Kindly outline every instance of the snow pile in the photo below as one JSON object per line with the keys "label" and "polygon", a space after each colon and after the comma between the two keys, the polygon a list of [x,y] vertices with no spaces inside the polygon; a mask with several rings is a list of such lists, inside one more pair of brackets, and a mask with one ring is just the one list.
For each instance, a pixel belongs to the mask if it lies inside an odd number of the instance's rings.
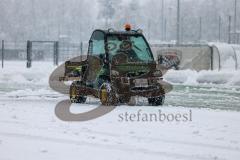
{"label": "snow pile", "polygon": [[232,71],[228,70],[218,71],[201,71],[199,72],[191,70],[184,70],[180,71],[170,70],[164,76],[165,79],[170,82],[177,84],[195,85],[202,84],[218,84],[227,85],[240,86],[240,71]]}
{"label": "snow pile", "polygon": [[[7,62],[5,69],[1,69],[0,79],[0,83],[2,87],[19,88],[31,87],[35,88],[37,87],[41,88],[44,87],[48,87],[48,80],[50,75],[55,68],[52,63],[48,62],[34,62],[31,69],[27,69],[25,66],[25,62]],[[164,75],[164,79],[171,83],[176,84],[196,85],[203,84],[216,84],[227,85],[240,86],[240,71],[228,70],[216,71],[218,70],[210,71],[206,71],[206,70],[198,72],[193,70],[180,70],[178,71],[174,70],[170,70]]]}
{"label": "snow pile", "polygon": [[23,85],[42,85],[47,86],[48,84],[48,80],[49,76],[54,69],[55,68],[52,63],[48,62],[34,62],[32,66],[32,68],[26,68],[25,63],[23,62],[16,61],[12,61],[10,62],[6,62],[5,66],[2,70],[1,68],[0,81],[0,83],[3,83],[7,85],[16,85],[14,86]]}

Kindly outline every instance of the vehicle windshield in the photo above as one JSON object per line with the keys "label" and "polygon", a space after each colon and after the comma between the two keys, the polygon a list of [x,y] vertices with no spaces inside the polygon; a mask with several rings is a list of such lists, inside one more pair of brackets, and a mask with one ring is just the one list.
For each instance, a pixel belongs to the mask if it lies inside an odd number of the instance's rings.
{"label": "vehicle windshield", "polygon": [[108,35],[107,40],[107,45],[110,59],[116,55],[119,54],[123,54],[127,55],[129,63],[130,62],[150,62],[154,61],[151,51],[142,35]]}
{"label": "vehicle windshield", "polygon": [[104,44],[104,33],[100,31],[94,31],[90,40],[88,54],[94,55],[97,56],[104,55],[105,51]]}

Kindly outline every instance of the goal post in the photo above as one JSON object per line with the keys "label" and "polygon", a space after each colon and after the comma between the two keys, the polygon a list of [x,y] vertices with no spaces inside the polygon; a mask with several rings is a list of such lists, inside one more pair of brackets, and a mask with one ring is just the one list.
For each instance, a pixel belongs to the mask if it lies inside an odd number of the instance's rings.
{"label": "goal post", "polygon": [[[53,65],[58,65],[59,57],[59,42],[57,41],[32,41],[28,40],[27,43],[27,68],[31,68],[32,66],[32,62],[35,57],[35,59],[39,58],[39,54],[42,56],[41,54],[47,53],[48,54],[52,54],[52,56],[51,55],[47,55],[47,57],[52,57],[51,59],[53,59]],[[48,46],[48,45],[52,46],[51,49],[47,48],[47,49],[42,46]],[[38,53],[37,56],[34,57],[33,54],[34,51]],[[36,48],[36,46],[40,47],[36,49],[33,49],[34,45]],[[42,49],[38,49],[40,48],[41,48]]]}

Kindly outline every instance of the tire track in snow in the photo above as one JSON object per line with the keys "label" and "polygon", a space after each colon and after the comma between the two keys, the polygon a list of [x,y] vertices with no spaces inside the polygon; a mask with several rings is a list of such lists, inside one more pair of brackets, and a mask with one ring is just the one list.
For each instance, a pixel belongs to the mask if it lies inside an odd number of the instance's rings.
{"label": "tire track in snow", "polygon": [[[67,139],[63,139],[50,137],[46,137],[35,135],[31,135],[15,133],[0,132],[0,136],[18,138],[22,138],[28,140],[45,141],[54,143],[69,144],[84,146],[87,146],[97,148],[103,148],[109,150],[118,150],[128,152],[131,154],[137,151],[139,153],[149,154],[152,155],[169,157],[178,159],[180,158],[192,160],[207,160],[217,158],[214,156],[202,156],[195,154],[197,155],[189,155],[177,153],[173,153],[167,152],[157,151],[151,150],[144,148],[139,148],[135,146],[129,145],[123,145],[125,146],[108,144],[91,143],[84,141],[79,141]],[[223,158],[219,158],[218,156],[218,160],[226,160]]]}
{"label": "tire track in snow", "polygon": [[224,150],[228,150],[233,151],[240,152],[240,148],[236,147],[226,146],[217,145],[213,144],[209,144],[194,142],[179,141],[173,140],[168,140],[157,138],[144,137],[140,136],[135,136],[131,135],[131,136],[115,134],[111,133],[95,131],[88,130],[88,132],[95,134],[103,135],[107,135],[113,137],[126,137],[131,138],[144,140],[151,141],[157,142],[155,141],[166,143],[177,144],[186,145],[202,147],[207,148],[220,149]]}

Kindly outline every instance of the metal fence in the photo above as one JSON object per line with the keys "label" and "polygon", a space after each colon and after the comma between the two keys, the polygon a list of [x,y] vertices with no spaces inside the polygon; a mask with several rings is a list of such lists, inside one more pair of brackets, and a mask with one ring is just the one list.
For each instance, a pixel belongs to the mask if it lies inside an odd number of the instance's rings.
{"label": "metal fence", "polygon": [[[154,55],[156,61],[158,60],[159,56],[163,55],[171,58],[174,56],[178,58],[180,62],[178,68],[181,69],[206,70],[211,70],[215,69],[219,70],[227,68],[240,69],[240,45],[234,45],[223,43],[217,43],[215,44],[204,45],[192,44],[185,45],[163,44],[152,44],[150,45]],[[53,65],[57,65],[66,61],[67,60],[78,56],[87,54],[88,44],[87,42],[73,43],[57,41],[38,41],[16,42],[12,42],[1,40],[1,52],[0,57],[2,65],[2,69],[6,65],[8,65],[3,62],[8,61],[21,61],[26,64],[26,67],[30,68],[33,61],[48,61],[53,63]]]}
{"label": "metal fence", "polygon": [[6,64],[3,63],[6,61],[21,61],[26,62],[26,67],[30,68],[32,63],[32,61],[46,61],[53,62],[53,65],[58,65],[58,63],[63,62],[69,59],[77,56],[86,54],[87,50],[88,43],[86,42],[74,43],[69,43],[58,41],[38,41],[16,42],[11,42],[2,40],[1,43],[1,52],[0,57],[2,65],[2,69]]}

